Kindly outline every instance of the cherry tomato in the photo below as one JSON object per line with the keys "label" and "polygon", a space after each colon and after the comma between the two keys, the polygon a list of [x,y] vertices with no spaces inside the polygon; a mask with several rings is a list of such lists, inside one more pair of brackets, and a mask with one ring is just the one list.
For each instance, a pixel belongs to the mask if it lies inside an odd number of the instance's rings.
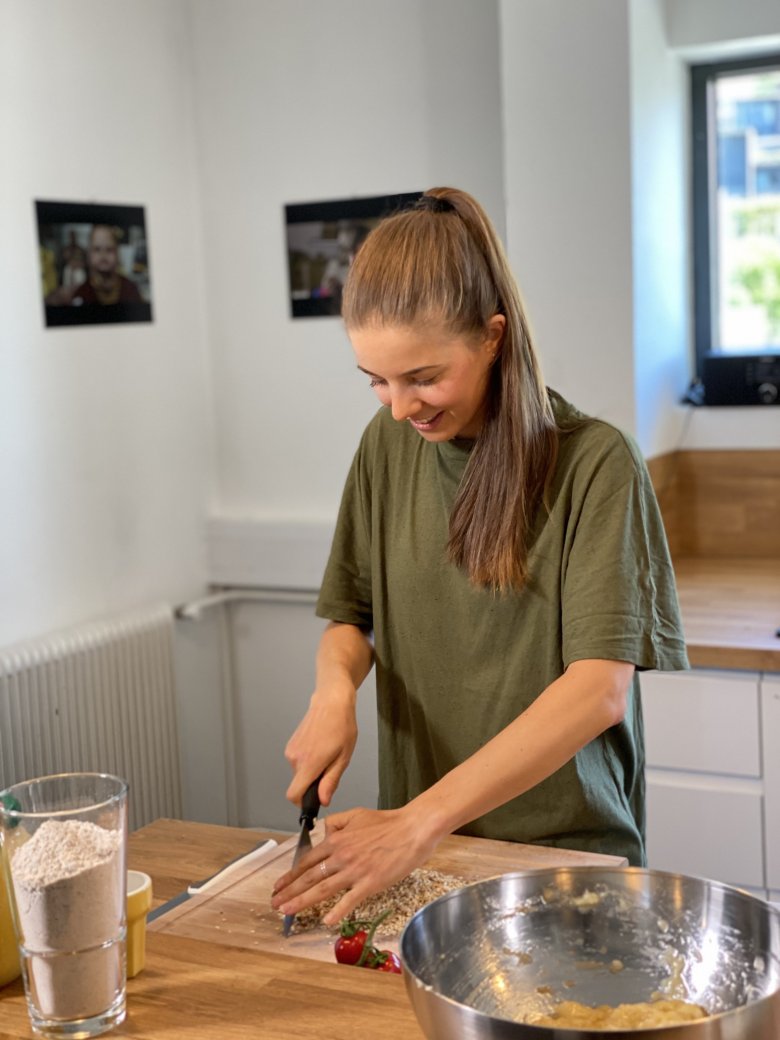
{"label": "cherry tomato", "polygon": [[364,929],[360,929],[353,934],[343,934],[336,940],[334,948],[335,956],[338,963],[356,965],[363,951],[368,933]]}
{"label": "cherry tomato", "polygon": [[379,951],[373,944],[373,938],[378,926],[392,911],[392,906],[372,920],[344,919],[340,925],[340,934],[334,945],[334,951],[337,962],[395,973],[401,973],[401,967],[397,957],[389,951]]}
{"label": "cherry tomato", "polygon": [[391,951],[387,950],[379,951],[379,956],[376,963],[372,965],[376,970],[389,973],[402,974],[402,967],[399,957]]}

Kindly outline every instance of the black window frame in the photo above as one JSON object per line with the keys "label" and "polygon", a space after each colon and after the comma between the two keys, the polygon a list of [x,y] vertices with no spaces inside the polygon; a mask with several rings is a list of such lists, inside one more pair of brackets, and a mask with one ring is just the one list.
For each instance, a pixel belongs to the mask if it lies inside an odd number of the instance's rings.
{"label": "black window frame", "polygon": [[[713,217],[716,193],[717,163],[715,156],[717,141],[715,106],[711,102],[715,81],[720,74],[764,69],[780,71],[780,52],[774,51],[762,55],[690,65],[692,152],[693,283],[695,363],[696,377],[704,379],[705,358],[710,371],[721,362],[728,364],[741,355],[736,352],[723,352],[712,343],[712,305],[711,284],[712,268],[711,233],[715,228]],[[777,354],[777,348],[756,345],[756,353]]]}

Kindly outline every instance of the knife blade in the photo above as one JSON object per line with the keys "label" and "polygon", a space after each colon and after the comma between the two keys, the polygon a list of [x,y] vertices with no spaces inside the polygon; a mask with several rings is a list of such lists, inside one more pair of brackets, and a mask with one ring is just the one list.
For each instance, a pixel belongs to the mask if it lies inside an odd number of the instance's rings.
{"label": "knife blade", "polygon": [[[296,866],[304,854],[312,848],[310,833],[313,827],[320,809],[320,802],[318,794],[318,786],[324,774],[320,774],[318,778],[314,780],[305,793],[302,801],[299,822],[301,826],[301,831],[294,855],[292,867]],[[283,933],[286,939],[289,935],[296,914],[289,914],[284,916]]]}

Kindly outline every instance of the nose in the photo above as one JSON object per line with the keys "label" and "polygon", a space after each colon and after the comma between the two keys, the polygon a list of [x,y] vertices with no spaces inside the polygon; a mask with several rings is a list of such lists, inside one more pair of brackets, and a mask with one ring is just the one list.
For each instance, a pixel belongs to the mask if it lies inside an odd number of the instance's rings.
{"label": "nose", "polygon": [[393,418],[397,421],[404,421],[414,416],[419,412],[420,402],[412,386],[392,391],[390,405]]}

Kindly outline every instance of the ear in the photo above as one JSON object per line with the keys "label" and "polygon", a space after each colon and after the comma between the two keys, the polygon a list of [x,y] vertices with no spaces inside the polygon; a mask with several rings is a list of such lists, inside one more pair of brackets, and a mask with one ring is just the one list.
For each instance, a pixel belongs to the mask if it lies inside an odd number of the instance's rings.
{"label": "ear", "polygon": [[501,314],[495,314],[488,320],[486,332],[483,343],[489,354],[492,360],[500,353],[506,328],[506,317]]}

